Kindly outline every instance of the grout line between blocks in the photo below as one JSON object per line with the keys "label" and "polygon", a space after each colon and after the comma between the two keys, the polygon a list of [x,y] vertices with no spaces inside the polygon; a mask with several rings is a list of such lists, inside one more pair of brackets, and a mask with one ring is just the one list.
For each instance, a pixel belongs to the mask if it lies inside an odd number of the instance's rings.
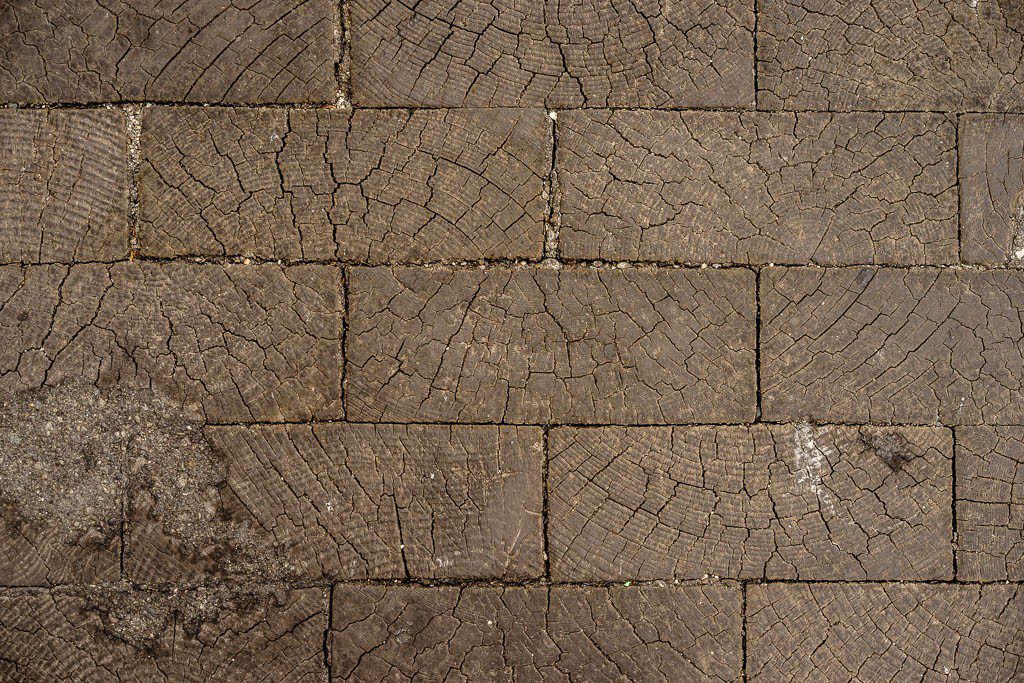
{"label": "grout line between blocks", "polygon": [[759,8],[760,0],[754,0],[753,5],[753,13],[754,25],[752,34],[753,40],[753,72],[754,104],[754,110],[760,110],[760,92],[758,62],[758,44],[759,22]]}
{"label": "grout line between blocks", "polygon": [[[340,90],[348,99],[352,90],[350,78],[344,78],[335,89],[335,101],[254,102],[188,101],[152,99],[124,100],[108,100],[89,102],[49,102],[45,103],[0,101],[0,107],[12,110],[46,110],[50,109],[75,110],[89,110],[119,108],[130,106],[150,107],[157,106],[190,109],[224,108],[229,109],[279,109],[332,110],[347,108],[369,111],[387,111],[516,110],[542,110],[550,112],[636,112],[713,113],[757,113],[786,115],[815,113],[836,115],[857,114],[877,114],[899,116],[910,114],[922,114],[947,116],[986,115],[1018,115],[1024,112],[975,109],[952,110],[920,108],[886,109],[882,108],[848,108],[844,109],[813,107],[779,108],[760,108],[687,105],[649,106],[555,106],[538,103],[515,106],[480,106],[458,107],[400,104],[390,105],[354,105],[349,98],[341,108],[336,101]],[[342,55],[346,60],[350,60],[350,50],[345,49],[346,42],[343,37]]]}
{"label": "grout line between blocks", "polygon": [[[779,420],[700,422],[644,422],[630,423],[609,421],[597,423],[569,422],[519,422],[427,420],[398,421],[391,419],[374,420],[354,418],[340,419],[276,420],[248,421],[210,421],[205,424],[209,428],[278,426],[302,426],[338,424],[361,425],[464,427],[486,427],[491,426],[551,429],[660,428],[698,428],[808,425],[814,427],[833,427],[899,429],[930,429],[947,430],[957,427],[983,425],[955,425],[939,423],[892,422],[856,422],[852,421],[799,419]],[[985,427],[1022,427],[1023,423],[985,423]]]}
{"label": "grout line between blocks", "polygon": [[285,259],[237,255],[225,256],[199,255],[182,255],[170,257],[149,256],[137,252],[134,257],[110,260],[44,261],[0,261],[0,266],[29,267],[95,265],[116,265],[131,261],[170,264],[180,263],[210,265],[274,265],[285,266],[308,265],[340,266],[348,268],[411,268],[469,270],[485,267],[519,269],[551,265],[555,260],[560,268],[581,270],[590,269],[655,271],[662,270],[718,270],[741,269],[758,271],[768,268],[779,270],[832,270],[859,269],[913,271],[994,272],[1024,273],[1024,269],[1006,265],[960,264],[884,264],[862,263],[823,264],[718,262],[655,260],[640,261],[572,258],[501,258],[434,260],[414,260],[374,262],[334,258],[319,258]]}
{"label": "grout line between blocks", "polygon": [[957,507],[957,489],[956,485],[957,481],[957,427],[951,428],[952,451],[951,458],[951,529],[952,533],[951,544],[953,581],[957,581],[959,577],[958,556],[958,530]]}
{"label": "grout line between blocks", "polygon": [[338,13],[337,56],[337,61],[335,69],[335,75],[337,83],[337,92],[334,106],[339,109],[351,108],[352,104],[351,79],[351,35],[349,14],[347,0],[339,0],[336,4]]}
{"label": "grout line between blocks", "polygon": [[325,608],[326,620],[325,628],[323,638],[323,648],[324,668],[326,675],[326,681],[330,682],[332,677],[332,669],[330,639],[333,619],[333,599],[334,583],[328,586],[325,591],[326,599],[326,604]]}
{"label": "grout line between blocks", "polygon": [[261,580],[257,577],[240,575],[235,577],[202,582],[160,583],[151,584],[126,581],[98,583],[68,583],[45,585],[0,585],[0,593],[33,592],[72,592],[82,590],[118,589],[162,593],[217,589],[232,591],[245,591],[253,587],[292,590],[314,589],[331,590],[350,587],[445,587],[501,589],[506,588],[594,588],[617,589],[651,587],[666,588],[682,588],[696,586],[733,586],[748,590],[752,586],[798,585],[813,586],[973,586],[977,587],[1012,586],[1024,589],[1024,580],[989,580],[905,579],[743,579],[718,577],[666,579],[576,580],[551,581],[541,578],[520,580],[496,578],[450,578],[444,579],[418,576],[362,579],[287,579]]}
{"label": "grout line between blocks", "polygon": [[746,682],[748,678],[748,587],[749,583],[745,580],[741,585],[741,661],[742,681]]}
{"label": "grout line between blocks", "polygon": [[144,105],[131,104],[123,107],[126,129],[127,155],[126,169],[128,188],[128,261],[134,260],[138,252],[139,218],[139,178],[141,162],[141,119]]}
{"label": "grout line between blocks", "polygon": [[954,122],[954,152],[953,156],[955,185],[956,189],[956,244],[957,254],[956,263],[963,265],[962,213],[962,190],[960,176],[960,136],[961,114],[956,114]]}
{"label": "grout line between blocks", "polygon": [[349,281],[352,273],[348,267],[342,267],[341,272],[341,279],[340,288],[342,313],[341,311],[340,370],[341,414],[346,422],[349,416],[348,407],[349,403],[348,388],[347,363],[349,334],[348,333],[350,312],[349,293]]}
{"label": "grout line between blocks", "polygon": [[549,538],[549,484],[550,450],[549,434],[550,428],[544,427],[542,437],[543,448],[542,477],[542,518],[544,574],[545,580],[550,583],[551,577],[550,545]]}
{"label": "grout line between blocks", "polygon": [[755,423],[763,422],[762,377],[762,357],[761,353],[762,339],[761,279],[761,270],[760,266],[755,271],[755,372],[756,390]]}
{"label": "grout line between blocks", "polygon": [[[129,491],[130,486],[124,485],[120,498],[119,551],[118,555],[119,563],[119,574],[121,581],[128,581],[129,579],[126,570],[126,563],[128,528]],[[127,483],[126,479],[122,473],[123,482]]]}
{"label": "grout line between blocks", "polygon": [[560,228],[560,196],[557,173],[558,136],[557,111],[547,110],[547,115],[551,121],[549,141],[551,154],[551,158],[548,176],[544,185],[544,192],[546,196],[545,234],[542,255],[542,263],[556,267],[560,267],[559,254]]}

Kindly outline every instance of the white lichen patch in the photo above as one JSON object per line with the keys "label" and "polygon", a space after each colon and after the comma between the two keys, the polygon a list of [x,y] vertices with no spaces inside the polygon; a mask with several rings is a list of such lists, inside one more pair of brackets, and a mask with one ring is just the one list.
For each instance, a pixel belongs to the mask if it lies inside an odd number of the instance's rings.
{"label": "white lichen patch", "polygon": [[1012,250],[1013,254],[1013,259],[1019,262],[1024,262],[1024,191],[1017,198],[1015,205],[1017,207],[1011,216],[1010,223],[1014,233]]}
{"label": "white lichen patch", "polygon": [[815,429],[811,424],[801,423],[795,428],[793,436],[793,449],[797,470],[796,474],[798,483],[808,488],[819,502],[822,511],[834,512],[835,506],[835,496],[824,486],[824,479],[831,471],[830,457],[835,455],[830,447],[820,445],[815,437]]}

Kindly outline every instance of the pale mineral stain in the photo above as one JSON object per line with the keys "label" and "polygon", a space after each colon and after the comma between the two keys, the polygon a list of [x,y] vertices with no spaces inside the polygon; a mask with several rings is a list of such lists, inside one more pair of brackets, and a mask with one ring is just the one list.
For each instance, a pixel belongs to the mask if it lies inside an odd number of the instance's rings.
{"label": "pale mineral stain", "polygon": [[806,423],[797,425],[793,435],[794,456],[797,464],[797,481],[811,490],[819,502],[823,510],[834,511],[834,496],[824,485],[824,477],[831,469],[829,462],[829,456],[834,454],[829,447],[819,445],[816,440],[814,427]]}

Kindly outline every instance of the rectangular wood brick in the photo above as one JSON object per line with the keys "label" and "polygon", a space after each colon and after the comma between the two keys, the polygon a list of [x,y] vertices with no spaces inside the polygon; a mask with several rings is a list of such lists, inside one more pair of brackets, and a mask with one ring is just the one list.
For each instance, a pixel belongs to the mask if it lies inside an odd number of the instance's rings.
{"label": "rectangular wood brick", "polygon": [[1015,0],[929,0],[762,0],[759,5],[757,47],[760,106],[770,109],[848,110],[853,109],[975,111],[1023,111],[1024,107],[1024,62],[1019,58],[1024,47],[1024,8]]}
{"label": "rectangular wood brick", "polygon": [[352,28],[352,98],[357,106],[422,106],[463,107],[526,106],[563,108],[597,106],[655,107],[670,106],[745,107],[753,106],[753,0],[680,0],[676,2],[608,0],[598,3],[553,5],[519,0],[498,4],[476,0],[434,0],[412,4],[398,0],[357,0],[350,5]]}
{"label": "rectangular wood brick", "polygon": [[97,587],[44,591],[5,591],[0,594],[0,643],[4,644],[0,664],[0,678],[11,680],[252,681],[271,680],[312,682],[324,680],[323,633],[327,623],[324,590],[316,588],[291,590],[250,586],[241,589],[209,588],[162,593],[130,589]]}
{"label": "rectangular wood brick", "polygon": [[958,579],[978,581],[1024,581],[1024,427],[966,427],[957,430],[956,481]]}
{"label": "rectangular wood brick", "polygon": [[844,681],[931,680],[986,681],[1005,683],[1019,680],[1024,662],[1024,591],[1013,585],[849,584],[752,584],[747,596],[747,676],[750,681]]}
{"label": "rectangular wood brick", "polygon": [[1024,267],[1024,116],[1008,115],[970,115],[961,118],[959,138],[959,170],[961,190],[961,212],[962,257],[965,262],[984,265]]}
{"label": "rectangular wood brick", "polygon": [[353,586],[337,587],[333,594],[331,645],[333,680],[382,680],[388,677],[502,681],[537,680],[637,680],[652,679],[734,681],[741,677],[741,599],[739,587],[690,585],[670,587],[451,587]]}
{"label": "rectangular wood brick", "polygon": [[162,396],[191,407],[211,422],[249,422],[341,417],[341,270],[331,266],[219,265],[149,262],[124,262],[112,265],[0,267],[0,385],[5,392],[73,381],[152,387]]}
{"label": "rectangular wood brick", "polygon": [[627,428],[623,427],[557,428],[549,435],[549,532],[552,576],[558,581],[611,581],[704,578],[830,580],[953,579],[951,504],[952,439],[950,430],[934,428],[868,428],[800,425],[777,425]]}
{"label": "rectangular wood brick", "polygon": [[337,90],[335,75],[337,12],[329,0],[190,0],[168,3],[158,0],[39,0],[3,4],[0,11],[0,91],[6,101],[33,103],[131,101],[249,103],[334,102]]}
{"label": "rectangular wood brick", "polygon": [[542,254],[547,206],[545,184],[551,163],[551,122],[541,110],[367,110],[199,109],[153,108],[143,118],[139,238],[141,254],[162,257],[186,255],[261,257],[267,259],[338,259],[374,263],[496,258],[539,258]]}
{"label": "rectangular wood brick", "polygon": [[1024,273],[1005,270],[979,270],[855,268],[831,269],[793,268],[764,270],[761,275],[761,361],[764,417],[774,421],[801,421],[947,424],[1012,424],[1024,421],[1024,358],[1019,341],[1024,337]]}
{"label": "rectangular wood brick", "polygon": [[122,113],[110,110],[0,110],[0,263],[68,262],[117,260],[127,256],[129,236],[126,127]]}
{"label": "rectangular wood brick", "polygon": [[567,258],[666,261],[691,263],[944,264],[957,260],[955,120],[935,114],[606,111],[566,111],[558,116],[557,180],[561,192],[559,253]]}
{"label": "rectangular wood brick", "polygon": [[540,428],[478,426],[360,425],[332,423],[309,425],[227,426],[207,429],[214,463],[207,474],[201,467],[186,468],[207,479],[196,486],[199,500],[180,506],[173,499],[180,487],[166,476],[161,462],[150,463],[157,476],[133,475],[126,570],[135,582],[148,585],[202,582],[219,577],[272,580],[431,579],[537,579],[544,571],[541,513],[543,452]]}
{"label": "rectangular wood brick", "polygon": [[355,268],[350,275],[347,368],[348,417],[355,420],[535,423],[659,423],[737,421],[753,419],[756,399],[754,356],[754,274],[746,269],[701,270],[565,269],[532,268],[445,269]]}

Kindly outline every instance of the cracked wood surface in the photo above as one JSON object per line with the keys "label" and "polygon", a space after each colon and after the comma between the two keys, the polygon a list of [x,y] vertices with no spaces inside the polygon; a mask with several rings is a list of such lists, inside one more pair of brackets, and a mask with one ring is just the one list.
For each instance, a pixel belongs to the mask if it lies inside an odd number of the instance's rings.
{"label": "cracked wood surface", "polygon": [[224,466],[223,478],[207,486],[203,500],[210,513],[204,522],[222,527],[212,549],[203,546],[187,526],[179,530],[180,510],[161,511],[157,497],[169,493],[145,481],[132,482],[135,505],[130,513],[126,570],[131,579],[144,584],[170,584],[214,578],[272,579],[495,578],[517,580],[539,577],[543,572],[541,513],[542,430],[522,427],[323,424],[209,428],[209,441]]}
{"label": "cracked wood surface", "polygon": [[335,99],[334,51],[335,11],[327,0],[184,0],[174,3],[152,0],[17,0],[0,6],[0,91],[6,101],[31,103],[129,101],[175,101],[229,103],[329,102]]}
{"label": "cracked wood surface", "polygon": [[1006,265],[1020,267],[1024,264],[1024,116],[1004,115],[973,115],[961,118],[959,164],[961,185],[963,257],[966,262],[997,266]]}
{"label": "cracked wood surface", "polygon": [[759,5],[757,56],[760,105],[772,109],[1006,111],[1024,111],[1024,10],[1017,0],[762,0]]}
{"label": "cracked wood surface", "polygon": [[553,430],[550,437],[550,549],[553,578],[560,580],[698,579],[706,575],[744,579],[952,579],[951,474],[952,439],[949,430],[926,428],[870,428],[757,425],[749,427],[571,428]]}
{"label": "cracked wood surface", "polygon": [[955,120],[941,115],[920,114],[736,113],[732,112],[578,111],[560,115],[558,177],[561,188],[560,253],[570,258],[705,262],[853,264],[872,263],[949,263],[955,260],[957,247],[955,147]]}
{"label": "cracked wood surface", "polygon": [[884,681],[893,680],[1009,682],[1019,680],[1024,667],[1024,641],[1021,637],[1021,625],[1024,621],[1024,594],[1020,586],[1009,585],[839,584],[778,584],[749,587],[747,647],[748,677],[750,681]]}
{"label": "cracked wood surface", "polygon": [[1020,681],[1024,672],[1024,2],[1001,0],[16,0],[0,5],[0,681],[259,680]]}
{"label": "cracked wood surface", "polygon": [[353,102],[358,106],[543,106],[555,108],[598,106],[654,106],[749,107],[753,105],[753,0],[661,0],[603,0],[596,2],[553,0],[433,0],[411,3],[400,0],[355,0],[350,5]]}
{"label": "cracked wood surface", "polygon": [[1024,581],[1024,427],[971,427],[958,430],[956,475],[958,532],[957,552],[959,567],[958,576],[966,580],[999,581]]}
{"label": "cracked wood surface", "polygon": [[0,596],[0,676],[8,680],[41,681],[269,681],[323,681],[322,639],[327,620],[323,589],[197,589],[170,594],[119,588],[80,588],[76,589],[4,591]]}
{"label": "cracked wood surface", "polygon": [[594,680],[686,680],[731,681],[740,678],[741,598],[738,586],[692,586],[666,587],[507,587],[344,587],[334,591],[331,629],[332,672],[334,680],[409,680],[417,676],[432,680]]}
{"label": "cracked wood surface", "polygon": [[545,212],[544,179],[551,164],[550,121],[540,110],[365,111],[214,109],[188,110],[158,108],[147,110],[143,127],[143,163],[140,182],[140,247],[142,254],[163,257],[186,255],[245,255],[273,259],[339,259],[374,262],[499,258],[540,258],[543,244]]}
{"label": "cracked wood surface", "polygon": [[590,422],[656,423],[749,420],[755,410],[753,273],[744,269],[689,271],[506,269],[381,268],[353,268],[350,276],[347,387],[348,418],[361,420],[495,422],[521,423]]}
{"label": "cracked wood surface", "polygon": [[956,425],[1021,423],[1024,419],[1024,317],[1024,273],[1004,270],[877,269],[867,268],[823,269],[767,269],[761,274],[762,376],[765,418],[773,420],[860,422],[900,422]]}
{"label": "cracked wood surface", "polygon": [[299,420],[340,416],[341,272],[332,266],[257,266],[148,263],[97,265],[0,267],[0,388],[6,392],[80,379],[100,383],[155,388],[177,401],[190,405],[209,421]]}
{"label": "cracked wood surface", "polygon": [[27,111],[0,110],[0,262],[11,263],[97,261],[123,258],[128,252],[128,206],[126,141],[123,116],[117,111]]}

